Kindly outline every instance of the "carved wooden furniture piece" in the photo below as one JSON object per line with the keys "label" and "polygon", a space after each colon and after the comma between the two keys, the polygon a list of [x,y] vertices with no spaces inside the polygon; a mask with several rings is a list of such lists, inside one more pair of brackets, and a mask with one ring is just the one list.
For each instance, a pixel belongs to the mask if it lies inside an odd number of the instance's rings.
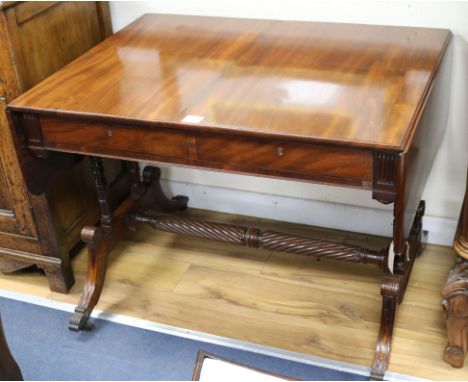
{"label": "carved wooden furniture piece", "polygon": [[[18,133],[24,173],[35,174],[36,181],[28,183],[30,190],[40,195],[50,177],[66,168],[67,156],[91,155],[101,214],[101,226],[83,228],[82,237],[88,246],[89,264],[87,281],[79,304],[70,322],[70,329],[84,329],[103,288],[108,255],[126,230],[145,224],[160,230],[225,242],[341,261],[367,263],[382,268],[382,317],[371,377],[380,380],[388,367],[396,309],[402,300],[420,242],[424,203],[419,201],[445,126],[443,108],[434,105],[447,76],[446,52],[450,39],[450,31],[436,29],[158,15],[145,15],[9,105],[11,121]],[[324,183],[370,190],[373,198],[381,202],[394,204],[393,235],[388,248],[369,249],[305,238],[268,230],[185,219],[178,211],[187,207],[187,198],[179,196],[172,200],[165,197],[159,184],[159,169],[146,167],[141,180],[135,161],[157,162]],[[111,209],[100,157],[125,159],[132,178],[132,194],[116,209]],[[160,211],[149,214],[148,206]]]}
{"label": "carved wooden furniture piece", "polygon": [[10,351],[5,335],[1,319],[0,316],[0,380],[5,381],[22,381],[23,379],[21,371],[16,361]]}
{"label": "carved wooden furniture piece", "polygon": [[453,246],[458,255],[455,263],[450,272],[445,286],[442,292],[442,296],[443,300],[442,304],[447,316],[447,321],[448,343],[444,351],[444,359],[454,367],[460,368],[463,367],[465,355],[468,350],[468,173],[467,175],[467,187]]}
{"label": "carved wooden furniture piece", "polygon": [[[69,251],[80,242],[80,231],[83,225],[93,224],[100,218],[95,200],[94,185],[88,169],[88,161],[74,161],[75,165],[58,180],[50,184],[46,193],[34,195],[28,193],[14,147],[12,134],[5,114],[6,104],[98,43],[112,33],[107,2],[0,2],[0,271],[9,272],[34,265],[43,269],[49,279],[50,289],[65,293],[74,282],[69,259]],[[119,163],[112,163],[113,168],[117,167]],[[116,176],[109,172],[111,179]]]}

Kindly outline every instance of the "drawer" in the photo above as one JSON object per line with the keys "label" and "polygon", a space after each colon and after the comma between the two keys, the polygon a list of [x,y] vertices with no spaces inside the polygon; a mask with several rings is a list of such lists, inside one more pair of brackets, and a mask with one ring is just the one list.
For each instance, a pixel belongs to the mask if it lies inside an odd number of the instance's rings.
{"label": "drawer", "polygon": [[139,127],[127,127],[123,125],[116,126],[104,123],[67,122],[56,119],[47,118],[41,118],[41,122],[43,138],[46,146],[72,150],[84,153],[105,153],[109,151],[131,153],[136,153],[169,157],[186,158],[185,134],[179,131],[161,130],[154,130],[149,128]]}
{"label": "drawer", "polygon": [[309,175],[320,175],[355,179],[362,181],[370,181],[372,172],[372,156],[370,151],[345,147],[287,142],[278,142],[267,140],[210,136],[198,136],[197,141],[198,156],[200,160],[235,165],[242,167],[263,169],[272,171],[287,172]]}

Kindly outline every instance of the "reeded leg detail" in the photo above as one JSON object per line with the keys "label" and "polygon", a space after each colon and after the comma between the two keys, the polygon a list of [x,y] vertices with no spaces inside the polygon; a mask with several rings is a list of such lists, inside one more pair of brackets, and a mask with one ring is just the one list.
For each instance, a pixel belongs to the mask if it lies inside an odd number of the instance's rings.
{"label": "reeded leg detail", "polygon": [[76,307],[72,316],[69,321],[69,325],[68,328],[73,331],[78,331],[83,330],[90,331],[94,329],[95,328],[94,324],[90,321],[89,320],[89,315],[86,313],[84,308]]}

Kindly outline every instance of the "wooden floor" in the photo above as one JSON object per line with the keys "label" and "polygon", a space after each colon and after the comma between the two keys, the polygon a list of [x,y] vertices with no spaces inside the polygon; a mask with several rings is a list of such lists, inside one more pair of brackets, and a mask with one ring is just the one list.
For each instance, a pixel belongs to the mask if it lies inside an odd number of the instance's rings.
{"label": "wooden floor", "polygon": [[[105,288],[97,309],[123,314],[171,325],[366,366],[370,367],[373,357],[381,307],[379,291],[381,272],[375,266],[347,264],[216,243],[147,230],[142,230],[137,233],[130,233],[112,253]],[[398,315],[390,371],[437,380],[462,380],[468,378],[468,369],[453,369],[441,359],[446,340],[440,293],[449,269],[454,262],[455,254],[450,248],[430,245],[426,247],[422,255],[416,261],[408,290]],[[77,282],[68,295],[49,292],[46,280],[38,271],[24,271],[10,275],[0,275],[0,288],[76,304],[84,281],[86,266],[86,255],[83,251],[72,260]],[[374,248],[384,247],[388,241],[381,238],[256,219],[256,224],[264,227],[344,242],[358,243]],[[202,215],[211,219],[240,223],[252,223],[254,219],[231,215],[192,211],[189,215]]]}

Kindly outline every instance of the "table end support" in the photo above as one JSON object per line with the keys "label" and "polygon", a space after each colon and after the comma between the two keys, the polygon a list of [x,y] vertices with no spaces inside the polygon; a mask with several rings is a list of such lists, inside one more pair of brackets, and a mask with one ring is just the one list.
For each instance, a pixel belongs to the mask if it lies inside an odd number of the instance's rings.
{"label": "table end support", "polygon": [[68,326],[69,330],[74,331],[78,331],[76,332],[83,330],[89,331],[94,330],[95,326],[89,319],[90,316],[86,313],[84,309],[80,307],[76,307],[72,316],[69,321],[69,325]]}
{"label": "table end support", "polygon": [[108,235],[112,233],[111,229],[107,229],[99,227],[84,227],[81,233],[82,240],[87,244],[88,262],[87,279],[79,303],[70,319],[68,328],[73,331],[79,331],[85,329],[91,330],[94,326],[88,320],[93,310],[99,299],[103,287],[106,274],[107,260],[110,246],[106,243],[110,236]]}
{"label": "table end support", "polygon": [[398,306],[402,302],[413,266],[416,257],[420,251],[420,244],[422,233],[422,220],[425,210],[425,202],[421,200],[415,215],[408,239],[407,246],[408,254],[404,258],[403,272],[392,275],[387,275],[383,280],[381,286],[382,306],[380,326],[377,342],[375,355],[371,370],[370,380],[384,380],[385,373],[389,366],[394,325],[396,317]]}
{"label": "table end support", "polygon": [[143,172],[143,180],[139,176],[138,163],[132,163],[128,164],[132,180],[131,192],[128,198],[113,211],[111,211],[105,176],[99,158],[93,158],[93,171],[101,209],[101,225],[97,227],[83,227],[80,238],[87,244],[88,261],[87,277],[79,303],[69,321],[69,329],[73,331],[90,330],[95,326],[88,319],[99,300],[104,284],[107,267],[107,260],[110,252],[119,241],[127,230],[132,227],[132,223],[127,217],[139,210],[152,207],[171,212],[181,210],[187,207],[188,198],[184,196],[177,196],[171,200],[164,194],[160,184],[160,169],[148,166]]}

